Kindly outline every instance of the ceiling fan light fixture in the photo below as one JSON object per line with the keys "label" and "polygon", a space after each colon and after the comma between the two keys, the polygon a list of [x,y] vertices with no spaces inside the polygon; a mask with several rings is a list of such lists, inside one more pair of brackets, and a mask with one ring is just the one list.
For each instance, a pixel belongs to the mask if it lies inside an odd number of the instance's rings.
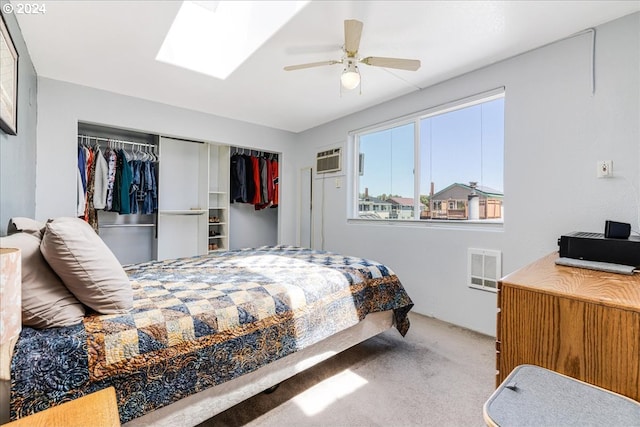
{"label": "ceiling fan light fixture", "polygon": [[358,87],[360,83],[361,79],[358,68],[353,61],[349,61],[342,74],[340,78],[342,87],[347,90],[352,90]]}
{"label": "ceiling fan light fixture", "polygon": [[358,52],[363,25],[361,22],[354,19],[344,20],[344,38],[345,42],[342,48],[343,56],[339,59],[285,66],[283,70],[288,71],[298,70],[328,65],[343,64],[345,67],[340,77],[340,84],[341,94],[343,90],[353,90],[360,86],[360,93],[362,93],[361,76],[358,68],[357,63],[362,63],[368,66],[390,68],[402,70],[415,71],[419,69],[421,65],[421,60],[372,56],[361,58]]}

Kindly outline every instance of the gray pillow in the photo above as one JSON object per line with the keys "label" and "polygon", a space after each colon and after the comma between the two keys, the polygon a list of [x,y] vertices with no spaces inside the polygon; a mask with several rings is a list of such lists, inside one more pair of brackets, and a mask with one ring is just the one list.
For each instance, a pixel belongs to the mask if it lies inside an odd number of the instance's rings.
{"label": "gray pillow", "polygon": [[6,237],[0,238],[0,247],[7,248],[17,248],[21,250],[22,289],[21,293],[22,301],[22,324],[36,328],[48,328],[74,325],[81,322],[85,314],[85,310],[81,303],[70,293],[61,280],[46,262],[40,251],[40,238],[26,232],[18,232]]}
{"label": "gray pillow", "polygon": [[14,217],[9,220],[9,223],[7,229],[9,235],[18,232],[23,232],[35,235],[39,239],[41,239],[44,231],[45,223],[30,218],[22,217]]}
{"label": "gray pillow", "polygon": [[126,312],[132,308],[133,302],[133,292],[128,277],[116,257],[88,223],[78,218],[62,217],[47,221],[40,249],[44,257],[52,268],[60,277],[68,289],[79,301],[101,314],[114,314]]}

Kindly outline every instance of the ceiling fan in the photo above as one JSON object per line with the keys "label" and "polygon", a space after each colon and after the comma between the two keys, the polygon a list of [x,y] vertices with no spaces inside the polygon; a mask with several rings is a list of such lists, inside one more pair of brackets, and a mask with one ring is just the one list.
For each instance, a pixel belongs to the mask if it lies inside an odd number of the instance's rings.
{"label": "ceiling fan", "polygon": [[287,66],[283,70],[290,71],[327,65],[342,64],[346,65],[340,78],[342,87],[348,90],[354,89],[360,85],[360,74],[358,68],[357,63],[362,63],[367,65],[380,67],[414,71],[418,70],[421,64],[420,60],[369,56],[364,58],[358,57],[358,52],[363,25],[359,20],[344,20],[344,27],[345,41],[343,47],[343,55],[341,59],[332,60]]}

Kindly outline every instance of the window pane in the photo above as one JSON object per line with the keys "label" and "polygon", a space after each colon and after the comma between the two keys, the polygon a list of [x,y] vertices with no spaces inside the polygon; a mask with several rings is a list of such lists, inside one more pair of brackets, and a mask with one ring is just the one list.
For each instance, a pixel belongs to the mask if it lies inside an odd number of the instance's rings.
{"label": "window pane", "polygon": [[[502,220],[504,127],[504,97],[422,119],[420,123],[420,145],[421,161],[420,188],[421,200],[428,201],[429,211],[421,213],[421,219],[476,220]],[[469,199],[470,194],[478,195]]]}
{"label": "window pane", "polygon": [[358,209],[360,218],[383,219],[413,219],[414,191],[414,123],[404,125],[360,136],[359,141],[359,146],[362,162],[358,188],[359,194],[359,205]]}
{"label": "window pane", "polygon": [[[355,140],[360,159],[360,168],[355,172],[358,194],[356,216],[360,218],[381,219],[466,220],[503,222],[504,97],[502,93],[495,92],[484,99],[472,100],[456,107],[414,115],[413,122],[355,136]],[[414,188],[414,171],[418,174],[419,188]],[[415,197],[419,197],[418,204],[419,212],[414,212]],[[414,153],[419,153],[420,159],[414,159]],[[419,128],[419,141],[414,137]]]}

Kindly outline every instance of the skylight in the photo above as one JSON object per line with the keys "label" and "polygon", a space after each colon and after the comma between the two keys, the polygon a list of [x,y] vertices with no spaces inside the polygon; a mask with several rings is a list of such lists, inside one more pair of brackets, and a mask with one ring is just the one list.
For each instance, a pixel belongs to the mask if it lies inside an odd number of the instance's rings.
{"label": "skylight", "polygon": [[306,5],[309,1],[192,1],[188,0],[183,2],[155,59],[164,62],[205,74],[221,79],[225,79]]}

